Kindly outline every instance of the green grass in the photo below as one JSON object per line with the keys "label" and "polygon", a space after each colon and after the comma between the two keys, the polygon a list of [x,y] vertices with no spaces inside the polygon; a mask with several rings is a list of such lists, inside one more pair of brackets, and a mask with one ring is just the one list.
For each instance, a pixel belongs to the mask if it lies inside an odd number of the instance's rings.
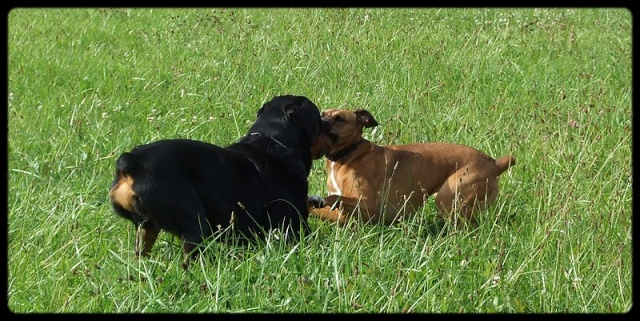
{"label": "green grass", "polygon": [[[13,9],[8,15],[8,223],[7,227],[8,309],[15,313],[42,312],[278,312],[553,313],[624,313],[632,308],[631,12],[621,9],[119,9]],[[240,248],[209,241],[207,254],[184,272],[178,239],[163,232],[150,258],[137,260],[132,252],[135,232],[131,223],[115,216],[106,198],[117,155],[137,145],[163,138],[185,137],[227,146],[246,133],[262,103],[276,95],[291,93],[307,96],[321,108],[367,108],[381,125],[365,134],[377,144],[447,141],[471,145],[495,157],[511,153],[519,163],[501,178],[499,202],[482,216],[477,228],[456,229],[440,220],[431,199],[416,217],[393,227],[357,225],[341,228],[310,218],[313,234],[295,247],[285,244],[274,234],[262,244]],[[309,177],[311,193],[326,194],[324,164],[317,160]]]}

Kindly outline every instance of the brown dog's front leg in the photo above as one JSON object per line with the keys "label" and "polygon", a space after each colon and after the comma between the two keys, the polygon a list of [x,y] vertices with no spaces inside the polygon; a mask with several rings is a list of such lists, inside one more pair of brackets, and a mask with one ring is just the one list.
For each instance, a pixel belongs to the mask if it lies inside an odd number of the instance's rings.
{"label": "brown dog's front leg", "polygon": [[344,226],[347,221],[347,213],[342,210],[343,209],[337,208],[333,209],[332,210],[330,206],[326,206],[322,208],[316,208],[312,210],[310,214],[312,217],[316,217],[326,221],[337,222],[339,226]]}
{"label": "brown dog's front leg", "polygon": [[315,195],[310,195],[309,194],[307,203],[308,205],[309,211],[313,210],[315,208],[320,208],[325,207],[326,203],[325,199],[319,196]]}
{"label": "brown dog's front leg", "polygon": [[325,220],[333,222],[338,222],[339,227],[346,224],[353,214],[354,209],[358,207],[360,200],[352,198],[335,195],[331,195],[324,198],[325,207],[319,208],[312,209],[311,216],[313,216]]}
{"label": "brown dog's front leg", "polygon": [[335,195],[330,195],[324,198],[325,205],[332,209],[336,209],[340,207],[342,207],[343,198],[341,196]]}
{"label": "brown dog's front leg", "polygon": [[316,195],[310,195],[308,198],[308,205],[311,216],[319,218],[328,221],[333,222],[337,222],[341,227],[346,222],[346,218],[341,209],[337,208],[339,204],[335,204],[339,197],[333,196],[329,196],[325,198],[320,197]]}

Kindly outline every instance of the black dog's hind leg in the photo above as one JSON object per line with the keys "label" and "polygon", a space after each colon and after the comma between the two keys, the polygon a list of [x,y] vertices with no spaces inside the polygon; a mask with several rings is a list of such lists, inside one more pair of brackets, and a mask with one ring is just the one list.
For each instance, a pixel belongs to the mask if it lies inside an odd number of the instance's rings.
{"label": "black dog's hind leg", "polygon": [[197,215],[197,219],[190,221],[191,224],[186,225],[182,237],[182,246],[184,258],[183,267],[186,269],[189,265],[191,261],[197,259],[203,249],[202,246],[204,239],[212,234],[211,226],[209,224],[204,213]]}
{"label": "black dog's hind leg", "polygon": [[161,229],[152,221],[144,221],[137,225],[137,229],[135,247],[134,249],[137,256],[148,256],[151,250],[157,239],[157,237]]}
{"label": "black dog's hind leg", "polygon": [[136,256],[148,256],[154,244],[161,229],[154,221],[145,220],[143,217],[136,212],[127,210],[119,204],[113,202],[113,208],[118,215],[133,222],[136,227],[136,235],[134,249]]}

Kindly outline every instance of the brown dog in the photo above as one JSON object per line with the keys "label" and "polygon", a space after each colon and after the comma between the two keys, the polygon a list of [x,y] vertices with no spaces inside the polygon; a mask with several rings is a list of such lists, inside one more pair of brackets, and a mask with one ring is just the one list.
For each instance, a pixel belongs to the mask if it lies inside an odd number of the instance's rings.
{"label": "brown dog", "polygon": [[435,199],[438,210],[446,218],[455,213],[452,217],[457,224],[458,216],[474,222],[473,214],[485,205],[494,202],[498,194],[498,176],[516,163],[510,154],[496,160],[473,148],[459,144],[438,142],[401,145],[378,146],[362,137],[363,129],[378,126],[377,122],[369,112],[361,109],[354,111],[331,109],[322,113],[323,129],[332,142],[331,152],[326,155],[327,185],[330,196],[323,198],[310,195],[311,215],[343,225],[354,216],[366,222],[391,224],[405,218],[422,205],[430,195],[436,194]]}

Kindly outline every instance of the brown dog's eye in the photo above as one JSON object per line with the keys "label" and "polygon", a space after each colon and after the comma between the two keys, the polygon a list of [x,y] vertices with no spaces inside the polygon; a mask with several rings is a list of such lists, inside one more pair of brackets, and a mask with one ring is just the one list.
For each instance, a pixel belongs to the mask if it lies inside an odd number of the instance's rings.
{"label": "brown dog's eye", "polygon": [[340,116],[336,116],[335,119],[335,121],[343,121],[344,119]]}

